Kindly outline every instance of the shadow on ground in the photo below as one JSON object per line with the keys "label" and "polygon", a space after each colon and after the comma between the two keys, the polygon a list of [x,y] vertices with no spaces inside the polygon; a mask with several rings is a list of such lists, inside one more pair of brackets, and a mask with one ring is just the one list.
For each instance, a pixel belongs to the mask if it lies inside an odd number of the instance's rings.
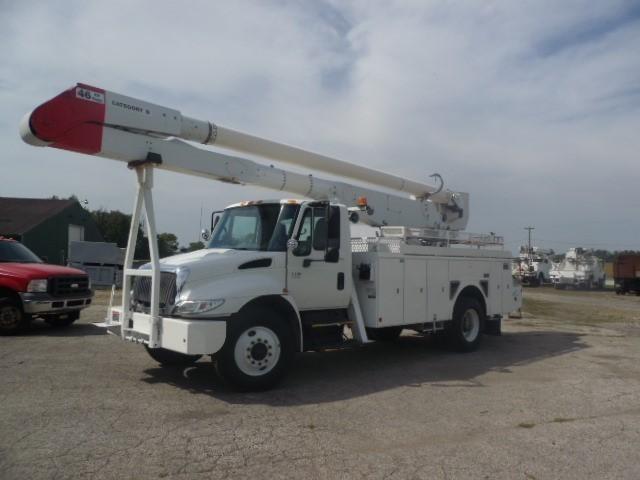
{"label": "shadow on ground", "polygon": [[10,336],[15,337],[42,336],[65,337],[75,337],[99,335],[106,335],[107,333],[106,329],[94,326],[93,324],[87,323],[75,323],[69,326],[63,327],[54,327],[39,319],[36,319],[31,322],[27,328],[20,332]]}
{"label": "shadow on ground", "polygon": [[145,370],[147,377],[142,380],[151,383],[167,383],[197,394],[206,394],[232,404],[265,404],[275,406],[301,405],[337,401],[366,395],[398,387],[448,386],[483,388],[482,381],[477,378],[487,372],[501,372],[510,373],[512,368],[552,357],[571,353],[586,347],[578,334],[552,331],[507,333],[500,337],[485,337],[479,351],[465,354],[450,351],[430,337],[403,336],[394,344],[375,343],[350,349],[299,354],[290,373],[278,388],[267,392],[244,394],[234,393],[217,378],[213,363],[202,361],[187,369],[155,368]]}

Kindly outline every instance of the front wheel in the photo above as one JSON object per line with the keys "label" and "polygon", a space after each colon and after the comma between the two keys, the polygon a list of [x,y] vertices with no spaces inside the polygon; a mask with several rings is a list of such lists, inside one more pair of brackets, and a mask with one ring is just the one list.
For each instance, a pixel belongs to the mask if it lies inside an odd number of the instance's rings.
{"label": "front wheel", "polygon": [[193,364],[203,356],[201,355],[191,355],[185,354],[162,348],[150,348],[145,344],[145,348],[148,354],[157,362],[164,366],[187,366]]}
{"label": "front wheel", "polygon": [[256,391],[265,390],[273,387],[284,377],[294,353],[293,337],[290,330],[282,318],[273,311],[267,310],[251,309],[228,321],[228,334],[225,344],[220,352],[215,356],[217,370],[220,377],[235,388],[244,391]]}
{"label": "front wheel", "polygon": [[480,344],[483,327],[483,323],[484,311],[477,299],[469,297],[463,297],[456,302],[453,314],[453,318],[448,327],[447,335],[454,348],[460,351],[467,352],[475,350]]}
{"label": "front wheel", "polygon": [[30,318],[26,315],[24,313],[19,303],[9,298],[0,298],[0,335],[11,335],[19,332],[26,327],[29,323]]}

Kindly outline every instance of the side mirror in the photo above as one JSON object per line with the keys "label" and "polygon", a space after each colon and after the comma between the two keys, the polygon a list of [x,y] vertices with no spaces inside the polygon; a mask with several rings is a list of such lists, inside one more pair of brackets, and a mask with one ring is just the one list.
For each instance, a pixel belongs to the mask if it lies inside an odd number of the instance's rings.
{"label": "side mirror", "polygon": [[337,248],[329,248],[326,253],[325,256],[325,262],[333,263],[337,263],[339,260],[339,249]]}
{"label": "side mirror", "polygon": [[292,238],[286,241],[288,242],[286,244],[287,250],[292,251],[298,248],[299,244],[298,240]]}
{"label": "side mirror", "polygon": [[205,229],[204,228],[201,232],[201,236],[203,240],[208,241],[210,238],[210,233]]}

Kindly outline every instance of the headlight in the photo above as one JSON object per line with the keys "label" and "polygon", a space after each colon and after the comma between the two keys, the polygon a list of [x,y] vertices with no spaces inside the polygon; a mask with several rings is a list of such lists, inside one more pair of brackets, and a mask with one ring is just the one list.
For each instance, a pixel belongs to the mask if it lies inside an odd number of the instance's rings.
{"label": "headlight", "polygon": [[27,288],[27,292],[45,292],[47,291],[48,283],[47,279],[34,279],[36,280],[31,280],[28,284]]}
{"label": "headlight", "polygon": [[174,312],[175,314],[189,316],[198,316],[214,310],[224,304],[225,300],[223,299],[210,299],[208,300],[185,300],[177,302]]}

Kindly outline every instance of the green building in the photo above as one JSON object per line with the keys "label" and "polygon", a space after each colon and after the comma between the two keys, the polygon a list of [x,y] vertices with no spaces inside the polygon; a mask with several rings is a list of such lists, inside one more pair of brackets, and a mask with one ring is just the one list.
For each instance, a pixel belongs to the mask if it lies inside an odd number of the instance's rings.
{"label": "green building", "polygon": [[20,241],[46,262],[64,265],[67,261],[70,242],[80,240],[102,242],[103,238],[95,222],[88,211],[83,208],[77,200],[17,198],[0,197],[0,236],[13,238]]}

